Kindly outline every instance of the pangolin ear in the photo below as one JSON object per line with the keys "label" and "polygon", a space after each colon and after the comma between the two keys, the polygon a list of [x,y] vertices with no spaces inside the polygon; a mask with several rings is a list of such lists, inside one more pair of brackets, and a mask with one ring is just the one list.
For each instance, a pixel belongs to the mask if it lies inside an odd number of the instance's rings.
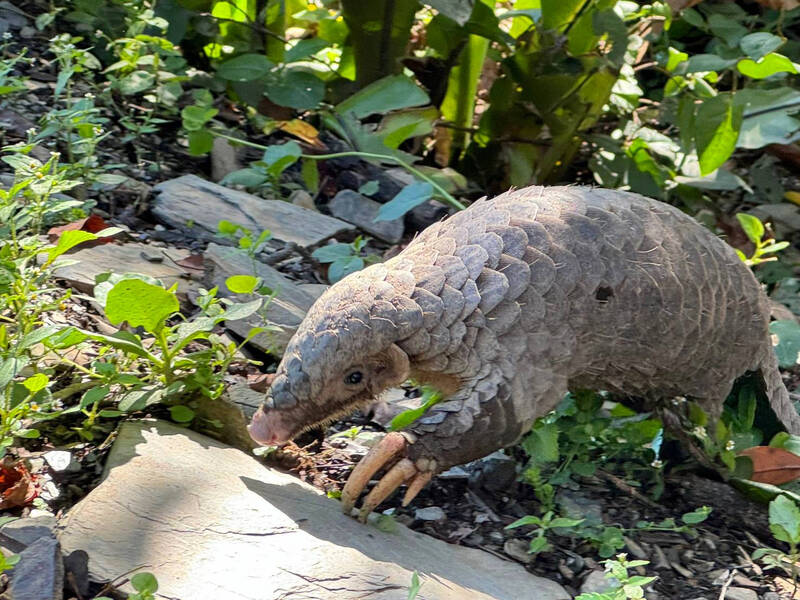
{"label": "pangolin ear", "polygon": [[376,387],[382,390],[390,387],[399,385],[408,379],[410,372],[410,368],[408,355],[395,344],[391,344],[388,348],[377,357],[374,379]]}

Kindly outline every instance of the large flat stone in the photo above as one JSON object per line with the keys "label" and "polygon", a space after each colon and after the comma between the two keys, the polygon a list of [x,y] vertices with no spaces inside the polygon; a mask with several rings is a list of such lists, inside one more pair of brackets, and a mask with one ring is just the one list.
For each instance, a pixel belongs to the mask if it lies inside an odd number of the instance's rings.
{"label": "large flat stone", "polygon": [[293,242],[305,247],[315,246],[334,236],[354,229],[351,225],[332,217],[279,200],[268,200],[206,181],[194,175],[187,175],[158,184],[154,189],[159,193],[152,207],[153,214],[162,221],[198,239],[212,240],[216,237],[219,221],[226,220],[244,227],[258,235],[263,230],[271,231],[273,238],[286,242]]}
{"label": "large flat stone", "polygon": [[252,457],[196,433],[161,421],[124,422],[109,456],[103,482],[67,514],[60,539],[66,553],[80,548],[88,551],[91,576],[97,579],[113,578],[137,565],[147,565],[160,582],[157,598],[267,600],[276,598],[406,600],[413,570],[419,571],[423,583],[419,600],[503,599],[567,600],[570,596],[558,584],[532,575],[516,563],[504,561],[482,551],[450,545],[398,525],[390,534],[341,514],[340,504],[294,477],[266,468]]}
{"label": "large flat stone", "polygon": [[206,281],[209,287],[219,286],[220,295],[234,297],[245,302],[256,296],[229,293],[224,280],[233,275],[256,275],[261,278],[264,284],[278,293],[262,312],[265,319],[258,313],[240,321],[226,322],[226,327],[241,337],[245,337],[252,327],[268,325],[275,330],[255,336],[251,343],[262,350],[282,354],[289,340],[294,333],[316,298],[310,293],[272,267],[259,262],[255,264],[235,248],[210,243],[204,256],[206,268]]}
{"label": "large flat stone", "polygon": [[[179,294],[184,295],[190,290],[199,288],[199,284],[187,277],[187,270],[175,264],[191,255],[188,250],[173,248],[160,248],[140,243],[115,244],[111,243],[77,250],[66,257],[80,262],[59,268],[55,272],[56,277],[66,280],[69,285],[84,293],[91,294],[98,274],[110,271],[117,274],[132,273],[144,274],[159,280],[168,288],[177,282]],[[163,256],[161,262],[148,261],[144,256]]]}

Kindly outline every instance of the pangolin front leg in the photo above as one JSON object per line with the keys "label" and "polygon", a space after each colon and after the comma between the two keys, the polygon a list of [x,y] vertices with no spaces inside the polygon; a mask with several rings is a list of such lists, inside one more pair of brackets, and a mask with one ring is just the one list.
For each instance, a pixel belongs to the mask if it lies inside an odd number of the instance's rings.
{"label": "pangolin front leg", "polygon": [[406,456],[410,443],[408,434],[392,432],[380,440],[356,466],[348,479],[341,496],[343,510],[347,515],[351,512],[357,500],[373,476],[383,468],[388,468],[386,473],[366,497],[359,512],[359,520],[365,522],[371,512],[403,484],[409,484],[402,505],[407,506],[430,481],[434,475],[436,467],[436,461],[421,459],[413,461]]}

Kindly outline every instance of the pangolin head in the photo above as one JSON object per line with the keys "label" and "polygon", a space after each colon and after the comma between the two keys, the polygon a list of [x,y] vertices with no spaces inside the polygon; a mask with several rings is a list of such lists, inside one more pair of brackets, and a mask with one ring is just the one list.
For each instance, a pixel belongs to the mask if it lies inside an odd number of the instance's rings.
{"label": "pangolin head", "polygon": [[409,375],[409,357],[394,343],[410,336],[422,326],[422,310],[410,297],[412,287],[388,283],[386,265],[376,265],[345,278],[328,289],[315,303],[288,344],[265,401],[255,414],[248,429],[253,440],[264,445],[280,445],[313,426],[327,423],[364,405],[386,388],[402,383]]}

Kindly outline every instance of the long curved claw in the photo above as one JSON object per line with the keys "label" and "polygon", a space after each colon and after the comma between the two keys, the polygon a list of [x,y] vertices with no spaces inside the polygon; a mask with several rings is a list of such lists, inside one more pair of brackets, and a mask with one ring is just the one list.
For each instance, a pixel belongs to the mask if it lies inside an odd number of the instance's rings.
{"label": "long curved claw", "polygon": [[365,499],[359,514],[359,521],[365,523],[372,510],[376,507],[395,491],[403,483],[414,478],[418,474],[418,470],[411,460],[404,458],[395,465],[383,476],[379,482],[370,492]]}
{"label": "long curved claw", "polygon": [[357,464],[350,476],[341,494],[343,512],[349,514],[358,498],[373,475],[388,463],[404,453],[408,442],[404,436],[396,431],[388,434],[368,452],[366,456]]}
{"label": "long curved claw", "polygon": [[406,493],[402,502],[403,507],[407,506],[431,480],[433,477],[433,471],[426,471],[420,472],[418,471],[411,482],[409,484]]}

